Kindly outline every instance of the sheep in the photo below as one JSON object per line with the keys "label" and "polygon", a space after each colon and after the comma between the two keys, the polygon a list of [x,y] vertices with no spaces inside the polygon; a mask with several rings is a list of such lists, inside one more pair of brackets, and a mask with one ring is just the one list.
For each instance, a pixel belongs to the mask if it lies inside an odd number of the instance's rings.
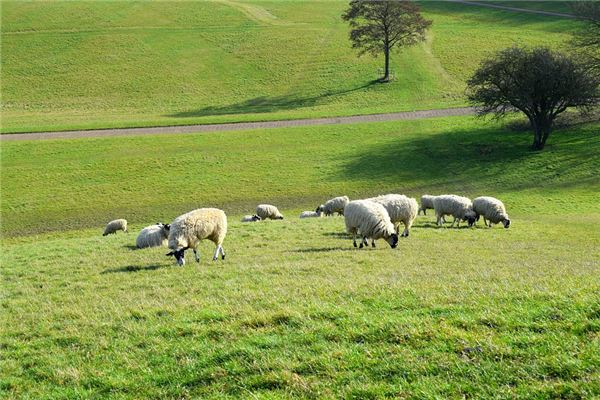
{"label": "sheep", "polygon": [[434,207],[436,214],[438,227],[443,224],[443,217],[446,215],[451,215],[455,218],[451,225],[452,228],[456,222],[458,228],[461,221],[467,221],[470,228],[475,223],[476,215],[473,209],[471,200],[465,197],[454,195],[440,195],[442,196],[437,196],[433,199]]}
{"label": "sheep", "polygon": [[509,228],[511,222],[505,208],[504,204],[498,199],[491,197],[484,196],[482,197],[478,197],[473,200],[473,209],[476,214],[477,222],[482,215],[486,226],[492,227],[492,224],[496,224],[502,222],[504,228]]}
{"label": "sheep", "polygon": [[389,215],[391,222],[396,226],[396,232],[399,232],[398,226],[401,221],[405,227],[401,236],[404,237],[409,237],[409,231],[418,213],[419,206],[416,199],[408,197],[404,195],[394,194],[389,194],[368,199],[384,206]]}
{"label": "sheep", "polygon": [[322,217],[323,212],[317,209],[319,211],[304,211],[300,214],[299,218],[303,219],[306,218],[318,218]]}
{"label": "sheep", "polygon": [[169,233],[170,225],[158,222],[157,224],[145,227],[141,230],[136,239],[136,244],[137,248],[159,247],[166,244]]}
{"label": "sheep", "polygon": [[185,258],[184,251],[190,248],[193,250],[196,262],[200,262],[200,258],[197,249],[201,240],[208,239],[215,243],[216,249],[213,258],[213,262],[217,259],[220,252],[222,259],[225,259],[225,253],[222,244],[225,238],[227,231],[227,218],[225,214],[222,210],[214,208],[201,208],[189,212],[178,217],[170,224],[170,230],[168,240],[168,246],[172,251],[166,254],[168,256],[174,256],[179,266],[185,265]]}
{"label": "sheep", "polygon": [[271,219],[283,219],[284,217],[283,216],[275,206],[267,204],[261,204],[256,207],[256,213],[262,220]]}
{"label": "sheep", "polygon": [[262,220],[260,219],[262,218],[257,215],[256,214],[254,215],[245,215],[241,220],[241,222],[254,222]]}
{"label": "sheep", "polygon": [[422,211],[425,216],[426,214],[426,210],[429,209],[434,209],[433,203],[433,199],[437,196],[427,195],[422,195],[420,201],[421,199],[421,204],[419,209],[418,211],[418,215]]}
{"label": "sheep", "polygon": [[103,236],[106,236],[110,234],[115,234],[118,230],[122,230],[126,233],[128,232],[127,229],[127,220],[125,219],[118,219],[116,220],[110,221],[106,226],[104,231]]}
{"label": "sheep", "polygon": [[384,238],[392,248],[397,247],[398,241],[398,236],[387,212],[382,205],[368,200],[355,200],[347,204],[344,211],[345,222],[347,232],[353,234],[353,245],[357,248],[356,237],[358,232],[362,237],[360,248],[363,248],[364,244],[368,245],[368,238],[372,238],[372,246],[375,247],[375,239]]}
{"label": "sheep", "polygon": [[350,201],[348,196],[341,196],[328,200],[324,205],[320,205],[315,211],[317,212],[321,211],[327,216],[331,216],[336,212],[340,215],[344,216],[344,208]]}

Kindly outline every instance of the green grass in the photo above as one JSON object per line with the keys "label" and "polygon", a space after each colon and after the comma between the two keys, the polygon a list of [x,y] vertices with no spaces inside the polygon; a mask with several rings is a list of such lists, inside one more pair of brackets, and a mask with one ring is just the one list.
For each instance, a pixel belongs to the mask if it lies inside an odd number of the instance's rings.
{"label": "green grass", "polygon": [[565,19],[521,14],[483,8],[435,2],[423,2],[424,13],[434,21],[428,43],[395,54],[391,63],[399,78],[388,86],[372,83],[383,60],[367,57],[357,58],[347,38],[349,28],[340,18],[345,2],[49,2],[27,2],[5,1],[2,5],[2,132],[9,132],[224,122],[317,117],[459,106],[465,103],[463,94],[464,82],[480,60],[494,50],[515,44],[562,46],[577,23]]}
{"label": "green grass", "polygon": [[[466,398],[591,398],[600,396],[600,264],[600,202],[598,122],[557,129],[544,152],[529,152],[530,133],[466,116],[431,120],[201,134],[2,143],[2,292],[0,312],[0,390],[4,398],[169,398]],[[409,236],[393,251],[381,240],[376,249],[355,250],[344,232],[343,218],[297,220],[300,210],[311,209],[330,196],[345,193],[354,198],[385,192],[491,194],[504,200],[513,221],[512,228],[436,229],[433,215],[419,217]],[[225,262],[211,263],[212,243],[201,244],[202,263],[176,267],[164,249],[133,250],[136,233],[143,225],[169,219],[191,208],[213,205],[223,207],[230,217]],[[242,225],[238,217],[263,200],[280,205],[286,220]],[[128,217],[131,233],[100,237],[104,222],[112,217]]]}

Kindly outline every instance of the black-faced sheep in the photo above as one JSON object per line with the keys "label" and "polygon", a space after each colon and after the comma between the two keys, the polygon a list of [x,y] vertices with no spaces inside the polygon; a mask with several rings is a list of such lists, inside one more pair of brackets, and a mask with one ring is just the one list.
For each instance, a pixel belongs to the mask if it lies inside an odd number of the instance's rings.
{"label": "black-faced sheep", "polygon": [[405,237],[409,236],[409,231],[418,213],[418,209],[419,207],[416,199],[408,197],[404,195],[394,194],[389,194],[367,199],[382,205],[387,211],[391,221],[399,234],[399,223],[402,222],[405,227],[401,236]]}
{"label": "black-faced sheep", "polygon": [[174,256],[178,265],[183,266],[185,263],[184,252],[188,249],[192,248],[197,263],[200,259],[197,248],[201,240],[206,239],[210,240],[217,246],[212,260],[217,260],[220,252],[223,260],[226,257],[222,245],[227,232],[227,218],[225,214],[222,210],[214,208],[202,208],[191,211],[176,218],[170,225],[170,230],[168,240],[168,246],[172,251],[166,256]]}
{"label": "black-faced sheep", "polygon": [[165,224],[158,222],[160,223],[143,228],[138,235],[136,239],[136,246],[139,248],[158,247],[167,244],[167,239],[169,234],[170,224]]}
{"label": "black-faced sheep", "polygon": [[254,222],[262,220],[260,219],[262,218],[257,215],[256,214],[254,215],[245,215],[241,220],[241,222]]}
{"label": "black-faced sheep", "polygon": [[346,205],[350,202],[348,196],[339,196],[329,200],[324,204],[317,207],[316,212],[323,212],[325,216],[330,216],[337,212],[339,216],[340,215],[344,215],[344,209]]}
{"label": "black-faced sheep", "polygon": [[453,227],[456,222],[458,228],[461,221],[467,221],[470,228],[475,223],[476,217],[471,200],[465,197],[454,195],[442,195],[434,197],[434,209],[436,213],[438,227],[443,224],[443,217],[446,215],[450,215],[454,217],[451,227]]}
{"label": "black-faced sheep", "polygon": [[261,204],[256,207],[256,215],[258,215],[262,220],[271,219],[280,219],[280,220],[284,218],[282,214],[279,211],[276,206],[271,205],[267,204]]}
{"label": "black-faced sheep", "polygon": [[360,234],[362,238],[360,248],[366,243],[368,238],[372,238],[372,246],[375,247],[375,240],[381,238],[385,239],[392,248],[397,247],[398,240],[398,236],[387,212],[382,205],[368,200],[357,200],[348,203],[345,208],[344,215],[346,228],[347,232],[353,234],[353,245],[357,248],[356,235]]}
{"label": "black-faced sheep", "polygon": [[473,209],[477,215],[476,220],[478,221],[480,216],[482,216],[484,220],[484,224],[487,226],[492,227],[492,224],[502,223],[505,228],[509,228],[511,222],[502,201],[493,197],[482,196],[474,199],[473,202]]}

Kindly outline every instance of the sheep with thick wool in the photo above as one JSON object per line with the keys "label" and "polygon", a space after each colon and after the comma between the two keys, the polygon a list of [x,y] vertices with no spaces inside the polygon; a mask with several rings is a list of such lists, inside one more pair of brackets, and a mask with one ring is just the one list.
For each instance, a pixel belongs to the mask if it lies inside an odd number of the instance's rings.
{"label": "sheep with thick wool", "polygon": [[299,218],[301,219],[308,218],[318,218],[322,217],[323,214],[318,208],[317,211],[304,211],[300,214]]}
{"label": "sheep with thick wool", "polygon": [[418,214],[420,214],[421,210],[425,216],[426,214],[426,210],[429,209],[434,209],[433,200],[436,196],[425,194],[427,195],[422,195],[420,199],[421,200],[420,205],[418,212]]}
{"label": "sheep with thick wool", "polygon": [[402,222],[405,227],[401,236],[405,237],[409,236],[409,231],[418,213],[419,206],[416,199],[407,197],[408,196],[397,194],[387,194],[368,199],[367,199],[382,205],[387,211],[391,221],[399,234],[399,223]]}
{"label": "sheep with thick wool", "polygon": [[157,247],[161,246],[166,245],[169,233],[170,225],[159,222],[157,224],[145,227],[141,230],[136,239],[136,246],[139,248]]}
{"label": "sheep with thick wool", "polygon": [[346,205],[350,202],[348,196],[339,196],[329,200],[324,204],[317,207],[316,212],[323,212],[325,216],[330,216],[337,212],[339,216],[340,215],[344,215],[344,209]]}
{"label": "sheep with thick wool", "polygon": [[122,230],[126,233],[127,233],[127,220],[125,219],[115,219],[117,220],[110,221],[106,226],[104,231],[103,236],[106,236],[110,234],[115,234],[117,231]]}
{"label": "sheep with thick wool", "polygon": [[470,228],[476,221],[476,217],[471,200],[465,197],[454,195],[441,195],[435,197],[433,201],[438,226],[442,226],[445,215],[450,215],[454,217],[451,227],[453,227],[456,222],[458,228],[461,221],[467,221]]}
{"label": "sheep with thick wool", "polygon": [[262,220],[260,219],[262,218],[257,215],[256,214],[254,215],[244,215],[246,216],[242,217],[241,222],[254,222]]}
{"label": "sheep with thick wool", "polygon": [[476,220],[478,221],[481,215],[483,218],[486,226],[492,227],[492,224],[502,223],[505,228],[509,228],[511,222],[505,208],[503,202],[496,198],[487,196],[481,196],[483,197],[478,197],[473,200],[473,209],[476,214]]}
{"label": "sheep with thick wool", "polygon": [[359,248],[362,248],[364,244],[368,244],[368,238],[372,238],[372,246],[375,247],[375,240],[381,238],[385,239],[392,248],[396,248],[398,241],[398,236],[386,210],[382,205],[368,200],[356,200],[348,203],[345,208],[344,212],[345,222],[347,232],[353,234],[353,245],[357,248],[356,235],[360,234],[362,238]]}
{"label": "sheep with thick wool", "polygon": [[195,259],[198,263],[200,259],[197,249],[201,240],[207,239],[212,241],[217,246],[213,257],[213,261],[217,259],[220,252],[223,260],[225,258],[225,254],[222,244],[225,238],[227,231],[227,219],[226,215],[222,210],[214,208],[201,208],[189,212],[178,217],[170,224],[170,230],[168,240],[168,246],[172,251],[166,256],[174,256],[178,265],[183,266],[185,263],[184,251],[191,248],[194,253]]}
{"label": "sheep with thick wool", "polygon": [[281,214],[276,206],[268,204],[261,204],[256,207],[256,215],[260,217],[262,220],[271,219],[284,219],[283,215]]}

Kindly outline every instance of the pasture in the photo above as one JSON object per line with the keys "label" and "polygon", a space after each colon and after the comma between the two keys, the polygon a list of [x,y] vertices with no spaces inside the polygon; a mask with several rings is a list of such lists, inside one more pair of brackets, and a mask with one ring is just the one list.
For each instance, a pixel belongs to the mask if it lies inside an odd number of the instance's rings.
{"label": "pasture", "polygon": [[[598,150],[597,122],[559,129],[546,152],[527,151],[529,137],[514,120],[506,126],[466,117],[429,120],[209,134],[3,143],[2,261],[3,282],[0,390],[9,398],[359,398],[412,397],[587,398],[599,396],[600,262]],[[376,249],[354,250],[341,217],[299,220],[296,215],[341,192],[355,198],[392,191],[412,194],[454,192],[468,195],[493,194],[503,199],[513,220],[512,228],[436,229],[433,215],[419,216],[410,235],[393,251],[381,240]],[[214,246],[204,242],[200,265],[189,256],[185,268],[177,267],[164,249],[133,250],[136,232],[143,226],[206,205],[219,205],[231,215],[225,262],[209,262]],[[279,205],[287,219],[242,225],[238,218],[264,200]],[[120,215],[130,219],[130,234],[101,237],[103,223]]]}
{"label": "pasture", "polygon": [[339,17],[347,2],[292,2],[270,1],[228,2],[35,2],[5,1],[2,5],[2,132],[12,132],[265,120],[374,113],[448,107],[464,105],[464,83],[483,57],[499,49],[516,44],[561,46],[567,41],[576,22],[565,19],[438,2],[422,2],[424,15],[434,21],[427,43],[394,54],[391,62],[397,78],[391,85],[374,84],[383,61],[367,56],[358,59],[348,40],[348,26]]}

